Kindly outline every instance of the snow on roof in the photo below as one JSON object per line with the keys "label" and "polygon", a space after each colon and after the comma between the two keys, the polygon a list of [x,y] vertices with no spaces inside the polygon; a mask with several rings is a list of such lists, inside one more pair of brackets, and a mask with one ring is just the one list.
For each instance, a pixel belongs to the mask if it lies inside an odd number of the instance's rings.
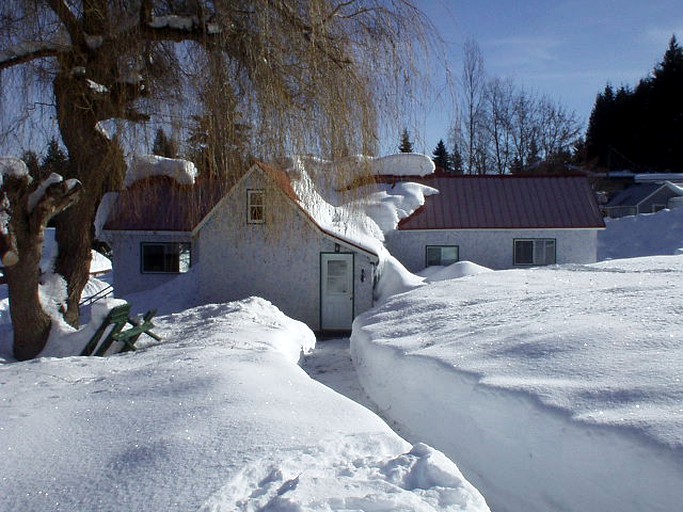
{"label": "snow on roof", "polygon": [[636,174],[634,177],[634,181],[638,183],[653,182],[683,182],[683,173],[645,173],[641,174]]}
{"label": "snow on roof", "polygon": [[635,206],[644,201],[657,192],[665,188],[671,191],[671,193],[679,196],[683,196],[683,187],[667,181],[662,182],[654,181],[644,181],[638,182],[623,190],[614,196],[605,206],[605,208],[613,208],[625,206]]}
{"label": "snow on roof", "polygon": [[435,165],[432,159],[424,154],[414,153],[400,153],[376,158],[372,162],[373,174],[380,175],[407,176],[426,176],[434,173],[435,169]]}
{"label": "snow on roof", "polygon": [[[305,158],[292,159],[286,172],[287,180],[294,192],[297,202],[315,223],[329,234],[365,248],[384,259],[384,234],[396,228],[400,220],[409,216],[425,202],[425,196],[436,193],[436,189],[417,183],[403,183],[398,186],[379,185],[377,189],[371,190],[359,195],[345,196],[330,186],[330,172],[339,171],[335,166],[344,165],[355,165],[358,169],[358,173],[362,173],[364,165],[369,161],[373,172],[377,169],[388,169],[391,162],[396,163],[390,168],[397,170],[402,164],[404,170],[410,168],[412,173],[423,171],[429,167],[424,161],[424,155],[410,154],[402,154],[378,159],[358,157],[335,164],[324,160]],[[383,162],[380,166],[375,166],[379,160]]]}
{"label": "snow on roof", "polygon": [[358,215],[363,212],[352,202],[336,206],[327,201],[318,190],[306,168],[305,160],[292,160],[293,167],[285,171],[277,167],[261,163],[255,166],[270,176],[286,196],[290,198],[305,214],[308,219],[323,232],[341,242],[355,247],[379,257],[385,250],[382,243],[383,237],[380,228],[365,215]]}
{"label": "snow on roof", "polygon": [[127,187],[140,180],[153,176],[168,176],[174,179],[180,184],[192,184],[194,183],[198,173],[194,164],[188,160],[167,158],[155,155],[134,155],[131,159],[126,176],[125,183]]}

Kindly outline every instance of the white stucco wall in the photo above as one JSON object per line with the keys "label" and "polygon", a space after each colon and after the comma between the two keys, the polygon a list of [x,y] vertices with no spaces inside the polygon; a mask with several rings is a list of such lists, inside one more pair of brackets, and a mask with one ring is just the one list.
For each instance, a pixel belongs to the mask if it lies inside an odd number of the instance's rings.
{"label": "white stucco wall", "polygon": [[[141,273],[141,243],[146,242],[171,242],[176,243],[187,242],[191,243],[191,233],[151,232],[110,231],[105,233],[106,238],[112,249],[113,255],[112,263],[115,293],[117,297],[123,297],[128,294],[157,287],[178,276],[178,273]],[[192,265],[195,259],[194,243],[191,247]]]}
{"label": "white stucco wall", "polygon": [[[202,302],[214,302],[240,299],[255,295],[267,299],[290,317],[303,321],[314,330],[320,329],[320,252],[335,252],[335,240],[324,235],[311,224],[297,207],[276,188],[269,184],[269,179],[257,169],[246,177],[218,206],[216,210],[200,228],[197,234],[197,252],[201,255],[198,267],[198,293]],[[362,252],[355,252],[354,285],[356,315],[372,307],[372,271],[371,258]],[[266,224],[247,224],[247,189],[266,189]],[[361,282],[361,272],[364,268],[366,278]],[[353,252],[342,245],[341,252]]]}
{"label": "white stucco wall", "polygon": [[550,238],[556,240],[556,259],[558,264],[569,263],[591,263],[597,260],[597,229],[573,229],[569,230],[452,230],[396,231],[388,235],[386,243],[388,249],[409,271],[416,272],[426,268],[426,245],[457,245],[459,249],[459,261],[470,261],[495,270],[514,268],[513,259],[514,240],[522,238]]}

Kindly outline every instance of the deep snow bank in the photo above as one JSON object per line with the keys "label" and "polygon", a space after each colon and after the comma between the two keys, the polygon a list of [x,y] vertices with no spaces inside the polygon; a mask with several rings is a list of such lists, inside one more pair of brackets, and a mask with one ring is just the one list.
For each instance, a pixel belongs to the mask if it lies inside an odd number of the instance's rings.
{"label": "deep snow bank", "polygon": [[489,509],[480,494],[464,479],[454,463],[439,452],[423,444],[409,445],[374,414],[313,380],[297,364],[301,352],[311,350],[316,339],[303,323],[288,318],[264,299],[252,298],[237,302],[207,305],[173,312],[155,319],[155,331],[165,339],[161,343],[142,338],[138,352],[103,358],[91,357],[42,358],[26,362],[0,364],[0,445],[2,452],[0,483],[0,511],[193,511],[259,511],[324,512],[353,510],[435,512],[485,512]]}
{"label": "deep snow bank", "polygon": [[598,233],[598,260],[622,258],[630,258],[654,255],[670,255],[677,254],[683,247],[683,207],[670,210],[664,210],[651,214],[643,214],[615,219],[606,219],[606,229]]}
{"label": "deep snow bank", "polygon": [[683,499],[683,465],[680,454],[613,428],[576,424],[565,414],[542,407],[529,396],[484,385],[478,379],[431,358],[409,355],[398,349],[373,342],[368,332],[355,325],[352,343],[352,355],[362,387],[376,404],[387,404],[382,411],[383,416],[398,423],[402,436],[414,440],[419,439],[436,447],[457,463],[467,479],[483,494],[494,512],[507,512],[666,511],[678,510]]}
{"label": "deep snow bank", "polygon": [[355,320],[351,351],[363,386],[373,401],[386,408],[385,415],[401,424],[454,459],[498,511],[672,510],[683,500],[683,489],[675,482],[683,480],[683,383],[680,364],[683,357],[681,307],[683,300],[683,256],[662,256],[600,263],[484,273],[464,278],[432,283],[390,298],[385,304]]}

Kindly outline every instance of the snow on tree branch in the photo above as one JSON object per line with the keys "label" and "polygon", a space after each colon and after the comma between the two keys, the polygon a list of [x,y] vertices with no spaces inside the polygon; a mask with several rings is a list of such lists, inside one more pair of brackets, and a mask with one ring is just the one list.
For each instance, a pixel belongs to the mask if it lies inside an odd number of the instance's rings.
{"label": "snow on tree branch", "polygon": [[51,173],[49,177],[39,184],[37,188],[33,192],[29,194],[28,201],[28,211],[32,212],[38,203],[44,195],[47,188],[54,183],[59,183],[63,181],[63,177],[56,173]]}
{"label": "snow on tree branch", "polygon": [[[78,199],[82,190],[81,182],[75,179],[64,180],[59,174],[53,173],[31,190],[32,178],[25,163],[21,159],[6,157],[0,157],[0,250],[3,266],[13,266],[18,262],[20,256],[13,231],[9,226],[16,222],[27,222],[31,227],[31,232],[36,233],[46,227],[48,221],[57,214],[74,204]],[[13,220],[13,215],[18,218]]]}
{"label": "snow on tree branch", "polygon": [[28,169],[25,163],[21,160],[17,158],[7,157],[0,157],[0,236],[7,236],[9,232],[10,210],[10,203],[5,190],[5,182],[9,179],[14,179],[19,180],[23,179],[30,180]]}

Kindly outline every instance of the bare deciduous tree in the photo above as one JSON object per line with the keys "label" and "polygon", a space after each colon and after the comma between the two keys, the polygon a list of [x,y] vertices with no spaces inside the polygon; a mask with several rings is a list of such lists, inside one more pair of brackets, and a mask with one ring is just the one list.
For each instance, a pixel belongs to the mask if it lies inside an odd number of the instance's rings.
{"label": "bare deciduous tree", "polygon": [[468,40],[464,47],[464,63],[460,83],[460,116],[453,128],[452,138],[456,146],[464,149],[465,173],[480,174],[494,172],[502,174],[529,170],[542,162],[570,152],[579,135],[580,126],[574,113],[568,111],[560,104],[516,86],[512,80],[494,77],[487,80],[483,57],[476,41]]}
{"label": "bare deciduous tree", "polygon": [[502,80],[495,77],[488,82],[484,96],[485,102],[486,120],[485,127],[488,132],[492,146],[491,150],[496,172],[500,174],[504,174],[509,171],[514,155],[511,123],[514,93],[514,87],[511,80]]}
{"label": "bare deciduous tree", "polygon": [[[84,187],[79,201],[56,217],[59,252],[55,270],[66,278],[68,289],[65,319],[74,326],[79,322],[78,302],[88,277],[95,214],[104,193],[121,188],[125,169],[123,148],[124,130],[150,120],[163,124],[162,112],[174,110],[178,119],[190,119],[192,115],[207,119],[208,134],[218,145],[235,138],[234,126],[249,127],[249,139],[236,146],[266,160],[290,152],[311,152],[330,158],[355,153],[372,154],[377,144],[377,121],[380,114],[396,112],[389,103],[414,86],[417,54],[426,50],[432,31],[419,11],[406,0],[237,0],[226,2],[205,0],[6,0],[0,4],[0,69],[3,81],[1,102],[4,134],[33,122],[35,127],[46,121],[45,115],[36,119],[30,115],[36,105],[55,118],[71,164],[66,177],[79,179]],[[220,172],[237,173],[245,155],[239,153],[213,162]],[[31,351],[20,349],[26,342],[15,329],[15,353],[23,358],[36,355],[41,343],[30,342]],[[112,138],[103,128],[113,122],[118,134]],[[215,114],[226,116],[221,124]],[[18,115],[9,120],[11,109]]]}
{"label": "bare deciduous tree", "polygon": [[477,149],[481,150],[481,124],[482,105],[486,82],[486,77],[483,57],[477,42],[469,38],[464,44],[464,57],[462,73],[460,80],[462,95],[464,117],[462,134],[465,140],[464,149],[465,147],[466,174],[475,172],[477,160],[482,160],[481,156],[477,157]]}

